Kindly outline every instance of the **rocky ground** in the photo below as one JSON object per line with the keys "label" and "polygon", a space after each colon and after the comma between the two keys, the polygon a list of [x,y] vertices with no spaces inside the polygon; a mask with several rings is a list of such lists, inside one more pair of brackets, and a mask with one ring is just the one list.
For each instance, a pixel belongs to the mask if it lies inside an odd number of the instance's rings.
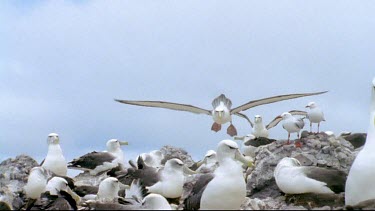
{"label": "rocky ground", "polygon": [[[348,174],[351,164],[362,147],[367,134],[348,134],[337,137],[329,136],[324,133],[314,134],[310,134],[304,131],[301,136],[302,147],[297,147],[293,144],[288,145],[284,145],[284,141],[277,141],[270,144],[258,147],[254,160],[255,165],[246,171],[247,187],[247,194],[248,196],[241,209],[281,209],[285,210],[292,209],[345,209],[344,202],[344,193],[323,195],[309,194],[294,195],[288,196],[281,192],[278,188],[273,177],[273,172],[278,162],[285,157],[293,157],[299,160],[302,165],[309,165],[329,167],[342,170]],[[10,158],[0,163],[0,210],[8,204],[14,209],[19,209],[24,202],[24,195],[22,189],[26,183],[28,174],[31,168],[38,165],[37,161],[26,155],[21,155],[14,158]],[[169,146],[165,146],[161,150],[167,159],[174,158],[179,158],[187,164],[191,166],[194,162],[191,157],[185,150]],[[106,177],[106,175],[94,177],[83,173],[74,178],[77,184],[84,185],[98,185],[100,181]],[[187,194],[197,175],[189,178],[184,186]]]}

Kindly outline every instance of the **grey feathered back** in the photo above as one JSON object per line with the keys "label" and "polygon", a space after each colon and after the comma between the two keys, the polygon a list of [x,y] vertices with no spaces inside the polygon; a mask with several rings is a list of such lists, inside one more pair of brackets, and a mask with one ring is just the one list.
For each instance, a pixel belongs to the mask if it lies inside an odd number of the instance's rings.
{"label": "grey feathered back", "polygon": [[226,107],[228,107],[228,109],[231,109],[232,103],[230,99],[226,98],[227,97],[223,94],[221,94],[221,95],[214,99],[212,103],[213,108],[215,108],[220,105],[220,102],[223,102]]}

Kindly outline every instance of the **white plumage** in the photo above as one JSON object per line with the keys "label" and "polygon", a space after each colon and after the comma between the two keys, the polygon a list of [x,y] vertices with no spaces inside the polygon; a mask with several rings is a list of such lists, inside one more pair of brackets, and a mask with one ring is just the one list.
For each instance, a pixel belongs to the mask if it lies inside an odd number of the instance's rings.
{"label": "white plumage", "polygon": [[345,203],[347,205],[355,205],[363,201],[371,199],[375,199],[375,167],[374,163],[375,157],[375,77],[372,82],[371,92],[372,91],[370,114],[370,120],[365,144],[363,148],[359,153],[355,159],[352,165],[346,182]]}
{"label": "white plumage", "polygon": [[47,173],[43,167],[35,167],[31,169],[28,179],[27,183],[24,188],[27,198],[38,199],[43,192],[45,192],[46,187],[48,178]]}
{"label": "white plumage", "polygon": [[296,119],[293,115],[288,112],[284,112],[281,116],[283,120],[282,126],[288,133],[288,143],[289,145],[290,138],[290,134],[293,133],[297,133],[297,137],[299,138],[299,133],[302,128],[303,130],[304,124],[303,118]]}
{"label": "white plumage", "polygon": [[49,170],[58,175],[62,176],[66,176],[67,174],[67,163],[64,156],[61,148],[59,144],[59,138],[58,134],[54,133],[52,133],[48,135],[47,144],[48,142],[48,150],[47,155],[42,165],[45,169]]}
{"label": "white plumage", "polygon": [[268,138],[269,134],[269,133],[264,124],[263,123],[262,117],[259,115],[255,115],[254,125],[253,128],[252,135],[254,135],[256,137],[263,137]]}
{"label": "white plumage", "polygon": [[285,157],[278,163],[275,169],[274,174],[275,179],[276,183],[280,190],[287,194],[315,193],[335,193],[329,188],[325,182],[320,181],[307,177],[304,171],[309,167],[302,166],[298,160],[294,158]]}
{"label": "white plumage", "polygon": [[319,133],[320,122],[323,121],[325,121],[324,114],[321,109],[315,102],[311,102],[305,107],[310,109],[308,110],[307,115],[308,120],[309,118],[310,124],[310,132],[312,132],[312,123],[316,123],[318,124],[318,128],[317,132]]}
{"label": "white plumage", "polygon": [[99,185],[99,187],[97,195],[97,200],[103,202],[111,202],[117,199],[118,197],[118,193],[120,188],[118,179],[113,177],[111,177],[104,179]]}
{"label": "white plumage", "polygon": [[243,174],[243,170],[241,166],[235,159],[238,159],[242,162],[249,164],[239,151],[238,146],[234,141],[228,140],[224,140],[219,143],[217,151],[217,158],[219,163],[219,167],[215,170],[214,174],[214,178],[209,182],[207,186],[203,192],[200,202],[200,209],[204,210],[207,209],[214,209],[218,210],[235,209],[239,210],[241,205],[244,201],[246,196],[246,185],[245,180]]}
{"label": "white plumage", "polygon": [[155,184],[149,187],[146,187],[150,193],[157,193],[167,198],[177,198],[181,196],[183,190],[184,178],[184,171],[183,173],[184,164],[180,159],[174,158],[175,159],[171,159],[166,162],[164,167],[161,171],[161,176],[160,181],[159,181]]}

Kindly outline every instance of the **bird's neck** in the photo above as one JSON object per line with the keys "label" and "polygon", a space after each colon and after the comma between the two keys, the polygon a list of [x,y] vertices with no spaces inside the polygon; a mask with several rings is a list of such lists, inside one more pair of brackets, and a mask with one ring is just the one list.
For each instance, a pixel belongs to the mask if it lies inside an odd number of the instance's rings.
{"label": "bird's neck", "polygon": [[59,144],[50,144],[48,148],[48,154],[56,155],[57,154],[62,154],[62,152],[61,148]]}

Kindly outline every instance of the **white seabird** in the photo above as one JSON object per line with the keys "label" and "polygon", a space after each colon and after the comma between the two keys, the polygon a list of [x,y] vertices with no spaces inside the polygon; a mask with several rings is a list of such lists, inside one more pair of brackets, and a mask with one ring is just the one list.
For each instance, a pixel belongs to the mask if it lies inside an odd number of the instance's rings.
{"label": "white seabird", "polygon": [[198,210],[199,209],[204,210],[208,209],[223,210],[235,209],[239,210],[241,205],[245,201],[246,193],[246,184],[242,167],[236,160],[238,160],[244,163],[248,166],[252,165],[240,152],[236,143],[230,140],[223,140],[218,144],[217,153],[217,157],[219,164],[219,166],[213,174],[202,174],[196,182],[189,196],[184,201],[185,209],[191,210],[192,209]]}
{"label": "white seabird", "polygon": [[[306,112],[296,111],[293,111],[289,112],[285,112],[278,116],[267,125],[267,128],[271,128],[276,126],[279,122],[283,120],[282,126],[288,133],[288,139],[287,144],[289,144],[290,138],[290,133],[297,133],[297,137],[299,138],[299,133],[302,128],[303,130],[303,128],[305,124],[303,119],[306,117]],[[303,117],[297,119],[292,115],[303,115]]]}
{"label": "white seabird", "polygon": [[163,169],[161,169],[159,173],[160,180],[152,186],[146,187],[149,193],[156,193],[161,195],[167,198],[177,198],[181,196],[182,194],[184,181],[185,177],[184,174],[184,170],[187,171],[188,169],[181,160],[177,159],[178,158],[174,158],[167,161]]}
{"label": "white seabird", "polygon": [[124,166],[125,162],[124,153],[121,148],[121,145],[128,145],[128,142],[124,141],[120,141],[117,139],[111,139],[106,143],[107,151],[99,152],[95,151],[84,155],[70,162],[68,167],[72,169],[82,170],[85,171],[89,171],[91,175],[96,175],[101,172],[109,170],[118,166],[119,165]]}
{"label": "white seabird", "polygon": [[268,130],[263,123],[262,117],[259,115],[255,115],[254,124],[252,134],[253,135],[256,137],[263,137],[268,138],[269,134]]}
{"label": "white seabird", "polygon": [[310,132],[312,132],[312,123],[316,123],[318,124],[318,128],[317,133],[319,133],[320,122],[325,120],[323,111],[318,106],[315,102],[309,102],[307,106],[306,104],[306,108],[309,108],[309,111],[307,113],[307,118],[309,119],[310,123]]}
{"label": "white seabird", "polygon": [[61,148],[59,144],[59,138],[58,134],[54,133],[52,133],[48,135],[47,144],[48,142],[48,150],[47,155],[43,162],[42,163],[42,167],[53,172],[54,173],[61,176],[66,176],[67,174],[67,163],[64,156]]}
{"label": "white seabird", "polygon": [[117,200],[119,196],[118,193],[120,189],[119,182],[117,178],[110,177],[105,179],[99,184],[99,187],[97,195],[97,199],[98,201],[107,202],[111,202]]}
{"label": "white seabird", "polygon": [[64,191],[71,195],[72,198],[78,203],[79,203],[81,199],[80,198],[76,193],[74,193],[68,185],[68,184],[67,180],[61,177],[55,176],[56,177],[52,177],[48,182],[46,186],[46,191],[49,191],[50,195],[59,195],[60,193],[60,191]]}
{"label": "white seabird", "polygon": [[249,156],[253,158],[255,157],[255,152],[257,148],[257,147],[249,145],[246,145],[245,143],[256,138],[253,134],[248,134],[248,135],[240,137],[235,135],[234,140],[240,140],[242,141],[241,145],[241,149],[242,153],[246,156]]}
{"label": "white seabird", "polygon": [[27,183],[24,188],[27,198],[36,199],[38,199],[45,190],[46,188],[48,176],[46,170],[42,167],[33,167],[30,172]]}
{"label": "white seabird", "polygon": [[274,175],[275,179],[277,185],[281,191],[287,194],[317,193],[322,194],[333,193],[337,193],[344,192],[345,188],[346,174],[342,171],[320,167],[312,166],[302,166],[298,160],[294,158],[285,157],[279,161],[274,171]]}
{"label": "white seabird", "polygon": [[245,115],[240,112],[257,106],[276,102],[291,99],[326,93],[327,91],[323,92],[309,93],[298,94],[294,94],[282,95],[251,101],[244,104],[235,108],[231,108],[232,104],[231,100],[227,98],[224,94],[222,94],[213,100],[212,103],[213,109],[211,110],[205,109],[190,105],[169,102],[159,101],[139,101],[121,100],[115,99],[115,101],[126,104],[141,106],[154,107],[164,108],[169,109],[181,111],[185,111],[194,113],[199,114],[204,114],[212,116],[214,122],[211,129],[216,132],[221,130],[221,125],[230,122],[230,125],[227,129],[227,133],[231,136],[237,135],[237,131],[232,122],[232,115],[236,115],[246,119],[250,123],[251,127],[253,124],[249,118]]}
{"label": "white seabird", "polygon": [[148,153],[143,153],[138,156],[140,156],[142,157],[145,163],[149,166],[154,168],[158,168],[162,167],[161,161],[164,159],[164,156],[160,150],[154,150]]}
{"label": "white seabird", "polygon": [[346,183],[345,204],[353,206],[361,202],[372,199],[375,199],[375,167],[373,162],[375,159],[375,101],[375,77],[372,82],[371,93],[370,120],[365,144],[355,159],[351,167]]}
{"label": "white seabird", "polygon": [[202,163],[198,168],[196,171],[200,173],[210,173],[214,172],[214,171],[218,166],[217,157],[217,153],[213,150],[208,150],[206,154],[204,159],[203,159]]}

